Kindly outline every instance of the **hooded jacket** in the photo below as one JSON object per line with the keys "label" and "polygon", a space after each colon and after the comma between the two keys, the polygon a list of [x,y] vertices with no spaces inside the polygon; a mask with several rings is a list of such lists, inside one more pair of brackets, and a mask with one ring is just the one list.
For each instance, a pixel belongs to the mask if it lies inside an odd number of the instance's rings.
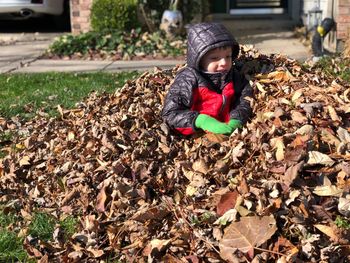
{"label": "hooded jacket", "polygon": [[239,50],[239,45],[227,29],[222,24],[216,23],[201,23],[190,27],[188,32],[187,57],[187,66],[183,70],[179,71],[166,96],[162,114],[164,121],[172,128],[185,135],[196,133],[195,120],[200,113],[209,115],[223,122],[229,122],[230,119],[237,119],[243,124],[247,122],[252,112],[249,100],[244,98],[253,97],[253,91],[249,83],[243,76],[238,73],[237,69],[233,66],[229,72],[223,73],[206,73],[200,70],[200,62],[202,57],[210,50],[221,47],[232,46],[232,56],[233,60],[238,56]]}

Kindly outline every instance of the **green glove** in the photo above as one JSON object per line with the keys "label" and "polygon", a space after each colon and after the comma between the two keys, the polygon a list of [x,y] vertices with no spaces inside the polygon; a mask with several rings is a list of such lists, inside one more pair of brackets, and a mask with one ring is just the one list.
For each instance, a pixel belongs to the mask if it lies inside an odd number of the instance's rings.
{"label": "green glove", "polygon": [[232,129],[232,132],[238,128],[241,128],[242,126],[242,125],[241,121],[235,119],[231,119],[228,124]]}
{"label": "green glove", "polygon": [[233,132],[233,128],[229,126],[230,125],[222,122],[221,122],[210,116],[205,114],[199,114],[196,119],[195,122],[195,126],[204,130],[207,131],[218,134],[230,134]]}

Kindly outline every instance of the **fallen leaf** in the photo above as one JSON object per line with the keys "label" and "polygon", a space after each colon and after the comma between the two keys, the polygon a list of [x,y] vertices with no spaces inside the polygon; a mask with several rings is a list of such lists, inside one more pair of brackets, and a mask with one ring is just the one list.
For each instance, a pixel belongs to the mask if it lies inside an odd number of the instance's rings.
{"label": "fallen leaf", "polygon": [[299,123],[303,124],[307,122],[307,117],[304,116],[301,112],[293,110],[291,113],[291,116],[292,120],[298,123]]}
{"label": "fallen leaf", "polygon": [[302,161],[289,167],[288,168],[285,173],[284,175],[281,175],[281,179],[284,184],[288,187],[292,184],[302,170],[304,166],[304,161]]}
{"label": "fallen leaf", "polygon": [[100,249],[96,249],[91,247],[88,247],[86,250],[92,254],[94,258],[99,258],[104,255],[104,251]]}
{"label": "fallen leaf", "polygon": [[254,216],[256,217],[242,217],[239,222],[232,222],[225,230],[224,236],[220,242],[221,246],[234,248],[238,249],[244,253],[249,253],[252,257],[254,252],[254,247],[258,247],[270,239],[272,235],[276,232],[277,228],[275,218],[268,216],[261,217]]}
{"label": "fallen leaf", "polygon": [[236,191],[232,192],[229,192],[222,195],[218,204],[217,205],[217,214],[220,216],[224,215],[227,211],[235,207],[236,201],[238,196],[238,192]]}
{"label": "fallen leaf", "polygon": [[21,158],[19,162],[19,164],[21,167],[26,165],[30,165],[30,158],[29,156],[25,156]]}
{"label": "fallen leaf", "polygon": [[105,212],[105,203],[107,199],[106,188],[108,187],[104,185],[103,186],[100,190],[97,196],[96,209],[97,211],[102,213]]}
{"label": "fallen leaf", "polygon": [[340,196],[338,195],[342,194],[343,190],[338,188],[334,185],[327,185],[325,186],[316,186],[312,193],[314,193],[319,196]]}
{"label": "fallen leaf", "polygon": [[314,224],[314,228],[315,227],[323,233],[325,234],[333,240],[335,241],[339,239],[338,237],[332,228],[332,227],[326,225],[318,224]]}
{"label": "fallen leaf", "polygon": [[338,127],[337,132],[338,135],[341,141],[345,143],[350,143],[350,133],[345,129],[341,127]]}
{"label": "fallen leaf", "polygon": [[323,153],[316,151],[309,151],[308,154],[308,159],[307,164],[314,165],[320,164],[323,165],[328,166],[332,166],[335,162],[327,155]]}
{"label": "fallen leaf", "polygon": [[329,113],[332,120],[333,121],[337,122],[341,122],[341,120],[339,116],[337,114],[334,108],[330,105],[328,105],[327,108]]}
{"label": "fallen leaf", "polygon": [[295,91],[293,95],[291,100],[295,103],[303,94],[302,90],[298,90],[296,91]]}
{"label": "fallen leaf", "polygon": [[228,210],[219,218],[213,223],[216,224],[225,225],[229,222],[235,221],[237,217],[237,213],[238,213],[236,209],[232,209]]}
{"label": "fallen leaf", "polygon": [[208,167],[206,163],[203,159],[199,159],[194,162],[192,166],[193,170],[199,172],[203,174],[207,174],[208,172]]}
{"label": "fallen leaf", "polygon": [[338,211],[343,215],[347,217],[349,217],[350,215],[350,194],[348,194],[344,197],[340,197],[339,200],[338,207]]}

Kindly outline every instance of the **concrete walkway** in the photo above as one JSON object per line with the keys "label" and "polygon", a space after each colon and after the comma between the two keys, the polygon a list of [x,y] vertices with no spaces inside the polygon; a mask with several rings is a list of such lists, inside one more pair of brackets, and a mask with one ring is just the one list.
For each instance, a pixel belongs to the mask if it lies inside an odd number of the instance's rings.
{"label": "concrete walkway", "polygon": [[59,34],[57,33],[43,33],[45,34],[37,33],[0,33],[0,73],[11,72],[16,71],[36,61],[39,56],[44,52]]}
{"label": "concrete walkway", "polygon": [[[103,61],[71,60],[55,60],[39,59],[40,55],[44,52],[60,33],[39,33],[11,34],[0,33],[0,73],[13,73],[48,72],[52,71],[63,72],[89,72],[98,71],[115,72],[129,70],[149,70],[158,67],[165,69],[174,67],[175,65],[184,63],[184,61],[178,60],[157,60],[125,61]],[[278,54],[282,54],[302,62],[311,57],[310,51],[293,34],[290,24],[284,20],[270,21],[256,19],[247,21],[242,20],[220,19],[215,19],[226,25],[233,33],[237,40],[241,44],[251,44],[262,53],[267,55],[273,53]]]}

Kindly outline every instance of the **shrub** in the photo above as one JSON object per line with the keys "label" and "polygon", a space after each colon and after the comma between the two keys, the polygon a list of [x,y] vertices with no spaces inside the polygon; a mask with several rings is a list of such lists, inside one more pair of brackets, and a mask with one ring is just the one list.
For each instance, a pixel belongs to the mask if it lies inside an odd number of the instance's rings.
{"label": "shrub", "polygon": [[62,36],[52,43],[47,53],[48,56],[70,56],[85,57],[110,58],[118,60],[139,57],[139,58],[148,56],[157,57],[173,57],[184,56],[186,49],[186,43],[184,39],[179,38],[175,41],[169,41],[162,32],[158,31],[151,34],[147,32],[142,33],[141,28],[128,32],[114,31],[107,34],[103,32],[96,32],[92,31],[78,35],[66,35]]}
{"label": "shrub", "polygon": [[94,31],[98,31],[129,30],[139,26],[137,15],[137,0],[94,0],[91,11],[91,25]]}

